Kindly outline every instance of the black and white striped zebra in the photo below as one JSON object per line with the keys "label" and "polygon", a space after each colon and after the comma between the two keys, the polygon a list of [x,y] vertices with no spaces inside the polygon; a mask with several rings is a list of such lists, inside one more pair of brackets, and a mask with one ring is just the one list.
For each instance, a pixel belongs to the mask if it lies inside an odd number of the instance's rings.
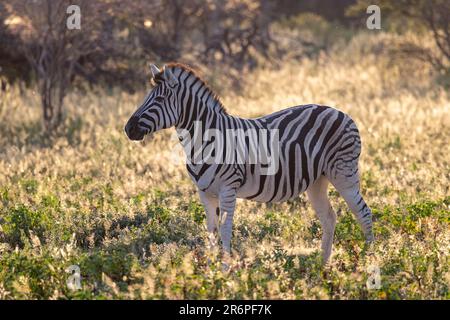
{"label": "black and white striped zebra", "polygon": [[[322,225],[322,251],[324,262],[330,258],[336,222],[336,215],[330,204],[327,193],[328,182],[331,183],[345,200],[360,224],[368,242],[373,240],[371,211],[360,194],[360,181],[358,171],[358,161],[361,149],[359,132],[353,120],[346,114],[334,108],[318,105],[304,105],[288,108],[263,117],[251,119],[240,118],[228,114],[219,99],[192,69],[182,64],[172,63],[165,66],[161,72],[155,65],[151,66],[154,86],[142,104],[127,122],[125,129],[127,136],[132,140],[141,140],[146,135],[165,128],[175,127],[185,148],[186,154],[191,157],[212,143],[212,139],[204,139],[198,144],[186,144],[182,138],[186,132],[191,136],[195,135],[195,123],[199,123],[205,128],[223,132],[224,151],[239,152],[229,146],[225,131],[229,129],[277,131],[279,141],[276,171],[270,174],[265,171],[267,164],[245,162],[192,162],[187,164],[188,173],[198,188],[200,197],[207,214],[207,227],[212,245],[216,244],[215,235],[218,231],[225,254],[230,252],[233,217],[237,198],[241,198],[264,202],[280,202],[296,197],[305,190]],[[217,156],[220,150],[215,150],[211,157]],[[244,139],[244,145],[249,143],[249,139]]]}

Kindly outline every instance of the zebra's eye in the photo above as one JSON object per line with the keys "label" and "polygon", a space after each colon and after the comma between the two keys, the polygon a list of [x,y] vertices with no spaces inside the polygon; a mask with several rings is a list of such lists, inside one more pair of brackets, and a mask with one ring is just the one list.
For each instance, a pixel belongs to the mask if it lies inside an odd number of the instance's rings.
{"label": "zebra's eye", "polygon": [[154,101],[158,103],[162,103],[164,101],[164,97],[160,96],[157,97],[156,98],[155,96]]}

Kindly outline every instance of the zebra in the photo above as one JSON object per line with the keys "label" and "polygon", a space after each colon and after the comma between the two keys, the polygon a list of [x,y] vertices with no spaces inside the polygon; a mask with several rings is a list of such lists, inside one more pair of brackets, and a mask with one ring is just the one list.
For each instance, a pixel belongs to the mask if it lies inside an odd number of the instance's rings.
{"label": "zebra", "polygon": [[[246,130],[278,130],[279,152],[277,171],[270,174],[263,170],[263,164],[239,163],[186,163],[187,171],[197,187],[200,199],[206,211],[206,222],[210,247],[216,247],[219,238],[224,256],[230,257],[233,219],[237,198],[247,199],[265,203],[285,201],[296,197],[305,191],[320,222],[322,229],[321,249],[323,263],[328,263],[331,254],[337,216],[330,203],[328,196],[328,186],[330,182],[343,198],[361,226],[367,243],[374,241],[372,226],[372,212],[361,195],[358,162],[361,151],[361,142],[359,132],[354,122],[349,115],[332,107],[314,104],[294,106],[262,117],[248,119],[230,115],[224,107],[220,99],[198,74],[195,70],[184,64],[178,63],[169,63],[160,70],[156,65],[151,65],[152,81],[153,86],[141,105],[132,115],[125,126],[125,132],[130,140],[142,140],[145,136],[159,130],[174,127],[183,145],[182,131],[193,135],[195,121],[201,123],[204,127],[222,130],[236,128]],[[197,147],[185,148],[186,154],[194,154]],[[202,141],[199,148],[205,148],[211,141]]]}

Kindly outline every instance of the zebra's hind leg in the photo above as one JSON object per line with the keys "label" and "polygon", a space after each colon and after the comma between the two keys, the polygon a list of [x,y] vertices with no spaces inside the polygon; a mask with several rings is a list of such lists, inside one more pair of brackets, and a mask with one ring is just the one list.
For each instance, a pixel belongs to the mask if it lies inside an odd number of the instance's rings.
{"label": "zebra's hind leg", "polygon": [[358,169],[359,158],[361,151],[361,142],[358,130],[352,120],[345,131],[344,136],[345,140],[329,162],[329,165],[325,172],[329,180],[334,186],[341,196],[344,198],[350,209],[356,217],[363,230],[367,242],[372,242],[374,238],[372,227],[372,212],[365,202],[360,193],[360,179]]}
{"label": "zebra's hind leg", "polygon": [[355,216],[362,229],[366,239],[366,242],[371,243],[374,239],[373,233],[372,218],[372,214],[371,210],[366,203],[360,193],[360,184],[359,177],[357,169],[352,176],[347,175],[343,174],[339,174],[333,179],[329,179],[339,193],[344,199],[352,212]]}
{"label": "zebra's hind leg", "polygon": [[321,176],[318,180],[316,180],[312,186],[306,191],[313,208],[317,215],[321,223],[323,233],[322,236],[322,243],[321,245],[323,262],[326,264],[329,260],[331,255],[333,241],[335,228],[336,224],[336,214],[330,204],[327,193],[328,185],[328,181],[325,176]]}

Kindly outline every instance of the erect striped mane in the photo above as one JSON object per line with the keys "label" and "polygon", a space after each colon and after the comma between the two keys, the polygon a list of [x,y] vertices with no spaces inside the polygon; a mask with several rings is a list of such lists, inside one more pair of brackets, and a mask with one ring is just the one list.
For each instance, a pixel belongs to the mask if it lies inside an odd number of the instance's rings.
{"label": "erect striped mane", "polygon": [[220,98],[215,92],[207,83],[199,74],[197,74],[199,73],[189,66],[185,64],[176,62],[171,62],[167,64],[166,63],[166,68],[170,68],[174,69],[179,68],[183,70],[189,74],[189,75],[198,79],[202,85],[206,88],[207,92],[211,94],[215,102],[217,102],[217,106],[219,111],[225,114],[227,114],[227,112]]}

